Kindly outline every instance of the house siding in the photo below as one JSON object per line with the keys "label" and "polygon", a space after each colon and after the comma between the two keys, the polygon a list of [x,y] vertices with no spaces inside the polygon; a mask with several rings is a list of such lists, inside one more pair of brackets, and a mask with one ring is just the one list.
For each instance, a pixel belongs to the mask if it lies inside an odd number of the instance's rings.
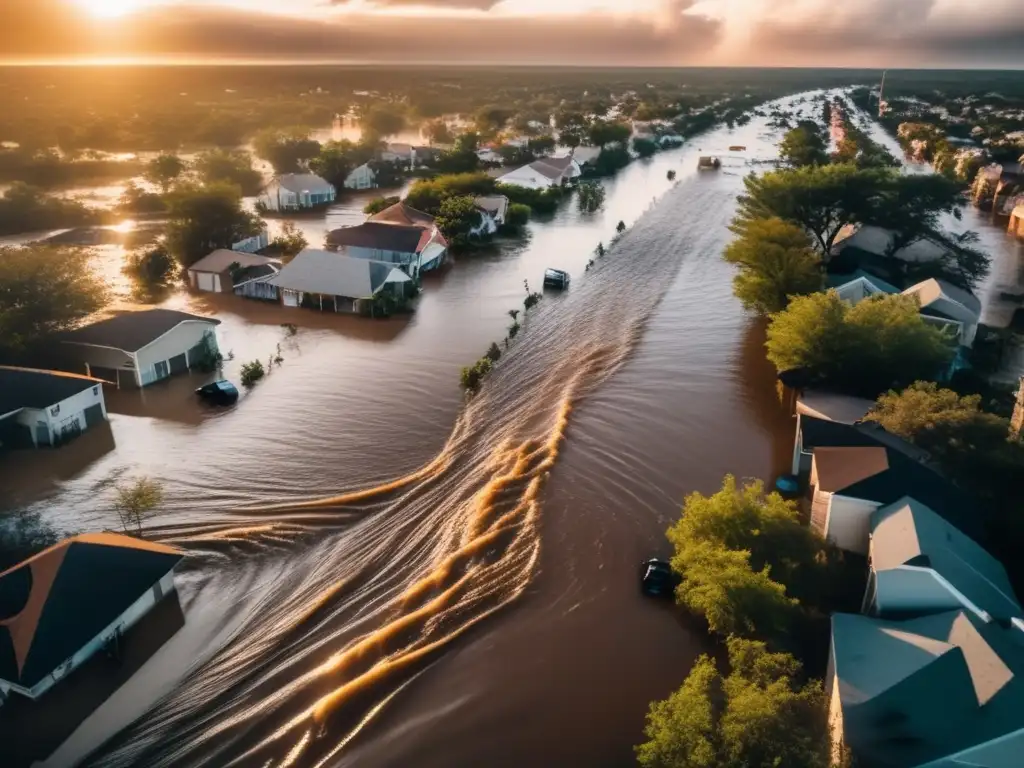
{"label": "house siding", "polygon": [[832,494],[829,509],[825,533],[826,537],[842,549],[856,553],[867,555],[869,547],[871,515],[880,505],[875,502]]}
{"label": "house siding", "polygon": [[35,699],[38,698],[51,688],[58,682],[87,661],[98,652],[102,650],[108,641],[119,631],[124,632],[133,626],[154,607],[162,598],[175,590],[173,569],[144,593],[115,620],[72,656],[60,665],[56,670],[41,681],[29,691],[22,688],[15,688]]}
{"label": "house siding", "polygon": [[[38,445],[57,445],[61,440],[86,429],[85,409],[100,405],[104,421],[108,418],[101,383],[97,385],[44,409],[24,409],[16,418],[17,422],[27,427],[31,431],[34,442]],[[48,439],[41,439],[43,430],[48,434]]]}
{"label": "house siding", "polygon": [[415,253],[387,250],[358,246],[344,246],[344,254],[352,257],[385,262],[400,265],[408,265],[412,264],[416,261],[417,257]]}
{"label": "house siding", "polygon": [[140,386],[145,386],[167,376],[159,376],[155,366],[160,363],[167,363],[166,375],[170,375],[170,359],[185,353],[199,344],[207,334],[213,335],[213,349],[217,349],[215,325],[208,322],[187,320],[136,353]]}

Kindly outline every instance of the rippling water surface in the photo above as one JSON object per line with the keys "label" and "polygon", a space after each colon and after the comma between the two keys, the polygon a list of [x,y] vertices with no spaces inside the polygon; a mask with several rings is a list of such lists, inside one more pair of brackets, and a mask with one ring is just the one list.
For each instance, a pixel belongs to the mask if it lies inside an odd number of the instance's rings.
{"label": "rippling water surface", "polygon": [[[422,766],[623,765],[639,737],[647,702],[676,688],[703,645],[702,634],[682,624],[675,611],[639,598],[635,574],[640,559],[665,551],[663,532],[689,491],[714,491],[724,473],[767,477],[786,464],[792,425],[776,400],[761,331],[731,295],[731,270],[720,258],[748,159],[771,158],[776,136],[757,120],[742,128],[716,131],[681,149],[635,163],[610,182],[604,211],[586,216],[567,206],[553,220],[534,222],[528,242],[501,245],[428,280],[415,316],[383,322],[291,311],[228,297],[175,297],[169,303],[222,318],[222,349],[235,353],[225,372],[235,379],[242,361],[279,354],[284,361],[230,412],[197,410],[187,376],[139,393],[111,393],[111,430],[93,431],[57,454],[18,456],[0,469],[0,484],[13,490],[14,506],[63,532],[116,526],[106,489],[125,474],[148,473],[167,484],[167,506],[148,528],[152,537],[184,547],[189,555],[178,579],[186,625],[55,754],[49,764],[66,765],[106,742],[92,760],[102,766]],[[458,370],[506,334],[507,310],[522,307],[525,279],[538,289],[544,266],[570,269],[572,289],[541,301],[478,395],[467,402],[457,388]],[[620,218],[633,226],[588,272],[584,268],[599,240],[608,245]],[[726,157],[722,172],[697,175],[696,160],[704,152]]]}

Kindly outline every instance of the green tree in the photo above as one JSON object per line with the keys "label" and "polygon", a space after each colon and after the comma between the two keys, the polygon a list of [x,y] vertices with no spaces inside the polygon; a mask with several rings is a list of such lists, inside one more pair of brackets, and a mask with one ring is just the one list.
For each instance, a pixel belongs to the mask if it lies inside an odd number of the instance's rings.
{"label": "green tree", "polygon": [[198,178],[203,184],[210,185],[221,183],[233,184],[238,187],[243,195],[250,196],[257,195],[263,186],[263,175],[253,167],[252,157],[250,153],[240,150],[225,150],[221,149],[201,153],[192,161],[192,168]]}
{"label": "green tree", "polygon": [[269,243],[269,248],[283,257],[285,261],[289,261],[310,244],[304,235],[293,222],[286,222],[282,225],[281,232]]}
{"label": "green tree", "polygon": [[496,181],[485,172],[474,172],[472,173],[446,174],[430,179],[421,179],[414,184],[405,198],[406,203],[416,209],[433,214],[438,213],[444,200],[449,197],[486,195],[494,192],[496,188]]}
{"label": "green tree", "polygon": [[335,142],[329,142],[322,147],[317,156],[311,159],[309,163],[310,170],[333,185],[339,190],[343,189],[345,181],[353,169],[369,161],[373,155],[373,150],[365,145],[358,145],[346,140]]}
{"label": "green tree", "polygon": [[99,212],[88,208],[77,200],[69,200],[49,195],[36,188],[21,182],[13,182],[0,197],[0,235],[21,233],[53,228],[74,227],[101,223],[103,217]]}
{"label": "green tree", "polygon": [[832,765],[830,733],[827,718],[827,700],[818,682],[802,683],[801,666],[790,654],[770,653],[764,643],[730,637],[727,643],[731,672],[724,679],[712,658],[700,656],[681,688],[664,701],[651,704],[644,731],[647,741],[636,748],[638,763],[645,768],[827,768]]}
{"label": "green tree", "polygon": [[361,124],[363,128],[378,137],[387,137],[401,132],[406,127],[406,118],[404,112],[382,104],[372,106],[361,119]]}
{"label": "green tree", "polygon": [[828,255],[837,236],[844,226],[865,220],[873,205],[885,175],[884,171],[859,169],[852,165],[809,166],[788,170],[777,170],[761,175],[750,175],[744,179],[745,193],[738,198],[739,209],[733,224],[733,231],[742,234],[743,229],[754,220],[775,217],[797,224],[808,231],[822,254]]}
{"label": "green tree", "polygon": [[487,134],[492,134],[503,129],[508,122],[512,117],[514,113],[511,109],[496,105],[487,105],[478,110],[475,117],[475,123],[481,132]]}
{"label": "green tree", "polygon": [[564,110],[555,115],[555,122],[559,132],[558,141],[564,146],[574,148],[582,145],[587,133],[588,123],[586,116],[578,112]]}
{"label": "green tree", "polygon": [[546,155],[555,149],[557,143],[554,137],[546,133],[545,135],[537,136],[530,139],[528,145],[529,151],[536,156],[541,156]]}
{"label": "green tree", "polygon": [[296,127],[287,129],[266,128],[257,133],[252,140],[252,145],[256,155],[272,165],[276,173],[281,174],[299,171],[311,160],[321,152],[320,143],[311,138],[308,129]]}
{"label": "green tree", "polygon": [[436,225],[451,245],[464,244],[470,239],[471,231],[481,225],[481,214],[477,208],[473,197],[466,195],[455,195],[444,198],[440,206],[436,220]]}
{"label": "green tree", "polygon": [[591,144],[602,148],[608,143],[619,142],[625,145],[628,141],[632,133],[631,127],[627,123],[613,121],[595,120],[588,129],[588,137]]}
{"label": "green tree", "polygon": [[638,137],[633,139],[633,150],[641,157],[651,157],[657,150],[657,144],[652,140]]}
{"label": "green tree", "polygon": [[373,199],[364,206],[363,212],[368,215],[374,215],[396,204],[402,200],[399,196],[381,196]]}
{"label": "green tree", "polygon": [[186,268],[215,249],[229,249],[234,243],[258,233],[262,228],[260,220],[254,215],[242,209],[239,188],[227,184],[219,183],[205,186],[193,185],[181,185],[169,195],[169,219],[166,232],[166,243],[169,250],[182,267]]}
{"label": "green tree", "polygon": [[88,252],[37,244],[21,247],[0,247],[0,349],[12,354],[18,354],[53,334],[74,328],[86,317],[104,306],[107,296],[103,281],[96,277],[90,268]]}
{"label": "green tree", "polygon": [[160,194],[147,192],[132,182],[128,182],[125,187],[115,209],[119,214],[133,216],[142,216],[165,213],[167,209],[166,202]]}
{"label": "green tree", "polygon": [[164,491],[160,482],[146,477],[141,477],[129,483],[119,483],[115,485],[115,495],[113,506],[119,517],[126,534],[134,528],[138,536],[142,537],[142,524],[145,519],[153,515],[164,499]]}
{"label": "green tree", "polygon": [[137,250],[127,255],[122,271],[136,282],[139,288],[148,291],[168,285],[176,276],[178,269],[177,264],[164,245],[160,244]]}
{"label": "green tree", "polygon": [[853,306],[841,300],[835,290],[792,299],[787,309],[773,316],[768,328],[767,350],[769,359],[779,372],[803,368],[817,382],[836,389],[864,396],[874,396],[893,387],[905,386],[917,380],[932,378],[950,363],[954,353],[954,343],[942,329],[926,323],[919,314],[919,307],[914,297],[901,295],[874,297]]}
{"label": "green tree", "polygon": [[771,314],[785,309],[791,296],[805,295],[821,290],[823,279],[819,256],[814,252],[806,232],[798,226],[778,218],[753,220],[742,230],[742,234],[729,245],[723,255],[726,261],[739,267],[740,271],[734,279],[734,292],[747,309],[763,314]]}
{"label": "green tree", "polygon": [[165,195],[173,183],[186,169],[186,163],[175,154],[162,154],[147,162],[143,174],[146,181],[160,188]]}
{"label": "green tree", "polygon": [[506,214],[504,226],[507,229],[514,232],[521,230],[529,221],[531,210],[529,206],[517,203],[511,203]]}
{"label": "green tree", "polygon": [[447,144],[453,141],[453,137],[446,123],[442,120],[435,120],[427,124],[423,131],[431,144]]}
{"label": "green tree", "polygon": [[958,219],[963,201],[959,184],[939,174],[891,174],[880,178],[881,183],[872,200],[872,209],[864,216],[871,224],[892,230],[894,236],[886,252],[889,256],[919,240],[931,236],[939,230],[941,215],[955,215]]}
{"label": "green tree", "polygon": [[799,167],[826,164],[829,159],[826,150],[826,143],[816,123],[809,121],[801,121],[797,127],[787,132],[780,145],[780,155],[783,160],[793,167]]}
{"label": "green tree", "polygon": [[579,183],[577,192],[580,211],[584,213],[591,213],[597,211],[604,203],[606,192],[604,186],[597,182],[589,181]]}

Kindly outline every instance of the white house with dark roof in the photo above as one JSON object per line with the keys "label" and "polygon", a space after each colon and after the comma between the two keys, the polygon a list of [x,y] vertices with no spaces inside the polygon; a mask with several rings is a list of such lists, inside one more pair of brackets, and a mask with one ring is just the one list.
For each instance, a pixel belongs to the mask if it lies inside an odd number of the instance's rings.
{"label": "white house with dark roof", "polygon": [[137,312],[129,312],[83,326],[61,336],[62,352],[69,360],[83,365],[87,374],[103,378],[121,387],[144,387],[175,374],[208,364],[210,357],[219,353],[215,330],[220,320],[168,309],[156,308]]}
{"label": "white house with dark roof", "polygon": [[223,249],[217,249],[188,267],[189,284],[195,290],[204,292],[229,293],[236,287],[248,281],[271,275],[279,271],[282,262],[278,260],[256,254]]}
{"label": "white house with dark roof", "polygon": [[544,190],[554,186],[562,186],[580,177],[583,173],[579,164],[571,155],[563,157],[547,157],[539,159],[498,178],[496,182],[537,190]]}
{"label": "white house with dark roof", "polygon": [[959,345],[966,347],[971,347],[976,336],[981,314],[981,302],[976,296],[941,279],[932,278],[921,282],[903,291],[903,295],[913,295],[919,300],[922,318],[927,322],[954,329]]}
{"label": "white house with dark roof", "polygon": [[[351,257],[384,262],[400,266],[410,277],[416,278],[422,273],[435,269],[443,263],[447,253],[448,243],[430,216],[399,203],[360,225],[333,230],[325,237],[328,248],[342,252]],[[396,222],[406,219],[413,223],[405,224]]]}
{"label": "white house with dark roof", "polygon": [[267,281],[278,289],[281,302],[286,307],[305,306],[342,313],[359,313],[364,310],[363,302],[370,301],[384,290],[399,298],[404,296],[405,287],[412,279],[396,264],[355,257],[339,252],[308,248],[302,251],[277,274]]}
{"label": "white house with dark roof", "polygon": [[268,211],[295,211],[321,207],[334,202],[336,195],[336,188],[324,179],[314,174],[283,174],[274,178],[261,193],[258,200]]}
{"label": "white house with dark roof", "polygon": [[106,420],[107,415],[101,379],[72,373],[5,366],[0,366],[0,445],[6,448],[55,446]]}

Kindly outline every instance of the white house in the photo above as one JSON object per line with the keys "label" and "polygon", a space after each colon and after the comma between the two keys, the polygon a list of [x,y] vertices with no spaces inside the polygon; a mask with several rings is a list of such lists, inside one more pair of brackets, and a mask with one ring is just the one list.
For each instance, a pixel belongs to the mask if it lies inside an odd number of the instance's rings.
{"label": "white house", "polygon": [[6,447],[55,446],[106,420],[107,416],[101,379],[65,372],[0,366],[0,445]]}
{"label": "white house", "polygon": [[156,308],[137,312],[127,312],[77,329],[61,336],[63,351],[68,358],[84,365],[87,374],[105,378],[120,387],[144,387],[177,373],[208,364],[211,357],[218,354],[215,327],[220,324],[220,320],[167,309]]}
{"label": "white house", "polygon": [[376,214],[362,225],[341,228],[328,233],[326,240],[329,248],[340,250],[349,256],[400,265],[409,276],[415,278],[442,265],[447,255],[448,243],[436,225],[434,217],[407,205],[402,201]]}
{"label": "white house", "polygon": [[359,313],[365,310],[364,304],[386,290],[397,298],[402,297],[411,278],[395,264],[354,257],[338,252],[307,248],[302,251],[277,274],[266,281],[278,289],[281,302],[286,307],[305,306],[342,313]]}
{"label": "white house", "polygon": [[380,152],[380,159],[385,162],[401,164],[410,168],[415,166],[417,159],[417,154],[416,149],[413,145],[406,143],[393,142],[387,144],[385,148]]}
{"label": "white house", "polygon": [[362,190],[376,188],[377,186],[375,173],[369,164],[363,164],[352,170],[346,178],[344,184],[345,189]]}
{"label": "white house", "polygon": [[236,286],[253,279],[276,273],[280,268],[282,262],[264,256],[231,250],[218,249],[191,265],[188,270],[189,283],[192,288],[198,291],[221,293],[230,293]]}
{"label": "white house", "polygon": [[493,148],[485,147],[477,150],[475,154],[476,154],[480,162],[490,164],[503,164],[504,160],[503,156]]}
{"label": "white house", "polygon": [[320,207],[335,202],[336,191],[333,185],[316,175],[308,174],[282,174],[271,181],[257,199],[269,211],[296,211]]}
{"label": "white house", "polygon": [[510,204],[510,199],[502,195],[476,197],[474,200],[477,210],[480,214],[481,218],[480,224],[469,233],[474,236],[489,236],[495,234],[502,225],[504,225]]}
{"label": "white house", "polygon": [[544,190],[554,186],[561,186],[568,183],[582,175],[582,170],[578,162],[571,155],[557,158],[553,157],[542,158],[502,176],[497,179],[498,183],[518,186],[536,190]]}
{"label": "white house", "polygon": [[256,253],[269,245],[269,233],[265,227],[258,234],[241,240],[232,244],[230,250],[247,253]]}
{"label": "white house", "polygon": [[121,636],[175,590],[173,573],[184,554],[175,548],[114,533],[85,534],[66,539],[0,574],[0,685],[0,701],[14,694],[37,700],[62,679],[107,647],[115,648]]}
{"label": "white house", "polygon": [[959,344],[966,347],[972,347],[976,335],[981,313],[981,302],[974,295],[943,280],[932,278],[905,289],[902,294],[915,296],[919,300],[922,318],[927,322],[954,329]]}

